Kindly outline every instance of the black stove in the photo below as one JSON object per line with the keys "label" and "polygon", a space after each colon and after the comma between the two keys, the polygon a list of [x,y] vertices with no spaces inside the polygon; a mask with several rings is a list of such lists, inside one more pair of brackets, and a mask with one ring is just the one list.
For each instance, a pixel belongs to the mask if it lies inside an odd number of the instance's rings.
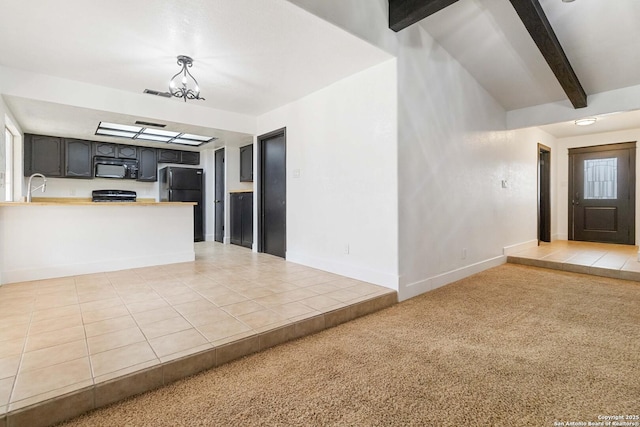
{"label": "black stove", "polygon": [[92,193],[92,202],[136,202],[137,198],[137,195],[135,191],[123,190],[93,190]]}

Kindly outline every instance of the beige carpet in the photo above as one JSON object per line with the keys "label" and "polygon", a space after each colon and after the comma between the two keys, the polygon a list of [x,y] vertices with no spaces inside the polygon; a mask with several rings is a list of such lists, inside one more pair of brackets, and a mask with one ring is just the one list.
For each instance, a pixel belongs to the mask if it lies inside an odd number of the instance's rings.
{"label": "beige carpet", "polygon": [[553,426],[555,421],[596,422],[599,416],[640,413],[640,283],[630,282],[506,264],[330,330],[243,359],[81,417],[64,425],[69,426],[484,426]]}

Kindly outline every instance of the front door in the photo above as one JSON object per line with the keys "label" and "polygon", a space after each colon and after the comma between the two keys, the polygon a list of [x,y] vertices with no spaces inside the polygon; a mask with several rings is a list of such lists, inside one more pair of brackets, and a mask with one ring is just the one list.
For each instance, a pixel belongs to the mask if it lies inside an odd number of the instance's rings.
{"label": "front door", "polygon": [[285,131],[283,129],[259,137],[260,192],[259,211],[259,251],[284,258],[286,254],[286,152]]}
{"label": "front door", "polygon": [[635,158],[636,142],[569,149],[569,240],[627,244],[635,245]]}
{"label": "front door", "polygon": [[224,236],[224,220],[225,222],[224,214],[225,184],[225,172],[224,168],[225,156],[225,149],[223,148],[215,151],[215,186],[214,202],[215,206],[214,211],[214,240],[218,242],[223,242]]}

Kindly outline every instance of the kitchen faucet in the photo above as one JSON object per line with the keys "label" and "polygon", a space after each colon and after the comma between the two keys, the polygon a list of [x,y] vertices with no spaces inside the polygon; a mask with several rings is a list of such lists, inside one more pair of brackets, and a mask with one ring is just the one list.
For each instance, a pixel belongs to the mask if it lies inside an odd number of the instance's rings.
{"label": "kitchen faucet", "polygon": [[[39,173],[35,173],[30,176],[28,181],[27,196],[27,201],[29,204],[32,200],[32,192],[37,190],[41,188],[43,193],[45,192],[47,179],[46,178],[43,174]],[[43,183],[39,186],[37,187],[32,189],[32,179],[37,176],[41,177],[43,179]]]}

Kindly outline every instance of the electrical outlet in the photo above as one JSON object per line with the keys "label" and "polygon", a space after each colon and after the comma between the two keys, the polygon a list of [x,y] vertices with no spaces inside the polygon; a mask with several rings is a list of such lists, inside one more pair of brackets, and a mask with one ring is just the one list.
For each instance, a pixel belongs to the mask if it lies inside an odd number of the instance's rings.
{"label": "electrical outlet", "polygon": [[467,255],[467,248],[463,248],[462,251],[461,255],[461,259],[466,259]]}
{"label": "electrical outlet", "polygon": [[348,242],[346,245],[345,243],[344,250],[344,254],[349,254],[350,252],[350,248]]}

